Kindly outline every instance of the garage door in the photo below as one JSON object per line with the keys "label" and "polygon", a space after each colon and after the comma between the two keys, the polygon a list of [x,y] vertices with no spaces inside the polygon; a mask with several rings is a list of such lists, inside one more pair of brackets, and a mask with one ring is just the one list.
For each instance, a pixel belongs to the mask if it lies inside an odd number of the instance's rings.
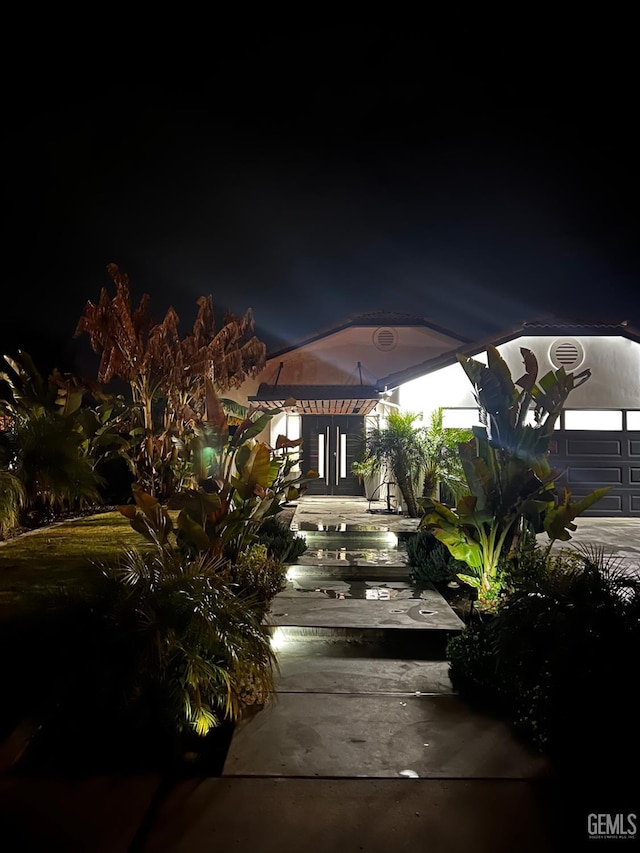
{"label": "garage door", "polygon": [[[600,516],[627,517],[640,516],[640,432],[636,418],[639,413],[635,411],[580,412],[567,410],[563,414],[561,425],[565,428],[556,431],[551,449],[550,462],[553,468],[562,472],[557,482],[568,489],[574,498],[581,498],[597,488],[611,486],[609,493],[583,514],[594,517]],[[600,419],[605,426],[607,419],[620,428],[613,430],[591,429],[568,429],[565,427],[583,424],[587,427]]]}

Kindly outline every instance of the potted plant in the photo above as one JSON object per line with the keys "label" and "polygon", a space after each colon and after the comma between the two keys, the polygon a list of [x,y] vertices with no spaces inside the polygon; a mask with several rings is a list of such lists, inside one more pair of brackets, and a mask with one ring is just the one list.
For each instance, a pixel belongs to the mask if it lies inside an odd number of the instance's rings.
{"label": "potted plant", "polygon": [[375,472],[385,469],[391,472],[399,490],[408,515],[413,518],[419,517],[421,513],[417,498],[417,492],[420,478],[424,465],[424,451],[423,428],[414,424],[421,416],[416,413],[391,412],[388,416],[386,426],[376,427],[367,432],[365,439],[365,450],[364,461],[371,464]]}
{"label": "potted plant", "polygon": [[375,491],[379,483],[379,478],[377,469],[374,460],[370,458],[365,458],[361,460],[357,460],[352,463],[352,473],[357,477],[359,482],[364,485],[366,500],[372,500],[375,496]]}
{"label": "potted plant", "polygon": [[422,496],[426,498],[434,498],[445,503],[454,503],[468,490],[459,452],[459,445],[472,439],[474,435],[470,429],[448,428],[443,426],[443,408],[441,407],[431,412],[428,423],[424,430],[424,475]]}

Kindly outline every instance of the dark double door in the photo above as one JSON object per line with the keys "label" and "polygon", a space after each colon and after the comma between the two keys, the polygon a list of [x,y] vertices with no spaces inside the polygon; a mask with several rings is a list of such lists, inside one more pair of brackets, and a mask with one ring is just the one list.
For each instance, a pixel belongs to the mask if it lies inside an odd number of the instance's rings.
{"label": "dark double door", "polygon": [[364,494],[364,487],[351,472],[351,465],[358,457],[361,450],[364,421],[363,416],[351,415],[302,415],[302,428],[304,463],[305,470],[313,469],[319,473],[319,479],[310,481],[306,494],[315,495],[355,496]]}

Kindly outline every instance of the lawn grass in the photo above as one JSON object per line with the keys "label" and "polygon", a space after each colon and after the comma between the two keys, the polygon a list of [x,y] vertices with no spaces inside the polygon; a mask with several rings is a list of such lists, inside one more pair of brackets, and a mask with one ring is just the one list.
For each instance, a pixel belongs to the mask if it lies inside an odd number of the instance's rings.
{"label": "lawn grass", "polygon": [[0,606],[15,601],[17,596],[27,591],[51,585],[68,584],[91,585],[92,579],[98,578],[101,564],[115,564],[125,549],[145,546],[145,539],[132,529],[128,521],[117,510],[66,521],[33,531],[5,542],[0,547]]}

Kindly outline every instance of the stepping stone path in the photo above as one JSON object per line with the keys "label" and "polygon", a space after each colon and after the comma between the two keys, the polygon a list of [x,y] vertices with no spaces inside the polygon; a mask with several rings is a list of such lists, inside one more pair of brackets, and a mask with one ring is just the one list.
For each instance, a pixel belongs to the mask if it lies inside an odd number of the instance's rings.
{"label": "stepping stone path", "polygon": [[313,498],[301,499],[293,521],[307,535],[309,549],[290,570],[288,588],[274,600],[271,613],[280,671],[273,701],[235,729],[221,777],[192,778],[175,783],[161,806],[144,846],[144,853],[197,853],[219,848],[276,853],[295,851],[357,853],[423,850],[484,853],[539,853],[556,848],[557,834],[550,817],[555,796],[544,794],[546,763],[523,748],[500,721],[471,710],[452,690],[444,650],[448,638],[464,627],[437,591],[411,586],[402,539],[387,534],[415,531],[416,520],[367,515],[367,501]]}
{"label": "stepping stone path", "polygon": [[394,532],[384,515],[358,526],[335,521],[325,508],[321,520],[305,520],[305,511],[295,513],[292,525],[307,537],[308,550],[289,571],[287,587],[273,602],[270,615],[280,671],[273,700],[265,708],[236,728],[224,766],[223,777],[350,778],[529,778],[544,772],[545,762],[515,741],[504,723],[470,709],[452,690],[445,653],[446,641],[465,626],[434,587],[418,587],[410,581],[403,531]]}

